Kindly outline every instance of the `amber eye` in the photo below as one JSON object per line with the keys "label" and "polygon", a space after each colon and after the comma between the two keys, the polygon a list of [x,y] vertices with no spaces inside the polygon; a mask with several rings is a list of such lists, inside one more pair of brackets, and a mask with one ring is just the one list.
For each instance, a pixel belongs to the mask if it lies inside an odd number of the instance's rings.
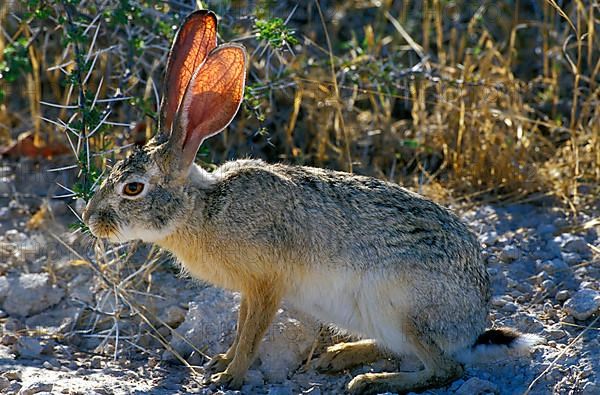
{"label": "amber eye", "polygon": [[128,196],[135,196],[139,194],[143,191],[144,187],[144,184],[139,182],[130,182],[132,183],[127,183],[123,188],[123,193]]}

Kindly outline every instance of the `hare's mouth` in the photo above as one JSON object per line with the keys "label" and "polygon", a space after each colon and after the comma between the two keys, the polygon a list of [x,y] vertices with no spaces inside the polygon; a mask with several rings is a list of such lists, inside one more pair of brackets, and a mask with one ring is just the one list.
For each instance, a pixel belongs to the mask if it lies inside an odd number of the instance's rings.
{"label": "hare's mouth", "polygon": [[117,225],[109,221],[90,221],[89,226],[90,231],[95,237],[103,239],[108,239],[111,241],[125,241],[125,238],[121,234]]}

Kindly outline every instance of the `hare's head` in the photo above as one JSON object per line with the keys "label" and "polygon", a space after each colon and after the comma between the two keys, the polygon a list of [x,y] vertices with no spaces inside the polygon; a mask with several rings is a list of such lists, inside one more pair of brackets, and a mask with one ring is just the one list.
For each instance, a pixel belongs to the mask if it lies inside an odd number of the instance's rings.
{"label": "hare's head", "polygon": [[197,151],[203,140],[220,132],[229,124],[237,112],[243,97],[246,69],[246,54],[242,46],[231,44],[217,46],[217,22],[215,14],[208,11],[197,11],[188,16],[176,36],[168,60],[158,133],[145,147],[134,150],[127,158],[116,163],[84,210],[83,218],[95,236],[120,241],[139,239],[150,242],[160,240],[167,235],[190,214],[191,204],[186,188]]}

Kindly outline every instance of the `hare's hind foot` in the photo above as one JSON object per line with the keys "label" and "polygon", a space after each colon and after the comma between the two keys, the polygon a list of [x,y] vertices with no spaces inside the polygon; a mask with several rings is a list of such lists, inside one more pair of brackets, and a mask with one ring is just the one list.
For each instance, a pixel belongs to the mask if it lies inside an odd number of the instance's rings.
{"label": "hare's hind foot", "polygon": [[441,387],[460,377],[464,370],[461,364],[447,355],[430,336],[426,326],[421,323],[417,317],[413,317],[405,322],[402,327],[402,333],[407,345],[421,361],[424,365],[424,369],[414,372],[372,373],[362,374],[355,377],[347,386],[348,390],[351,394],[372,394],[386,392],[404,393],[421,391],[431,388]]}
{"label": "hare's hind foot", "polygon": [[360,364],[372,362],[384,356],[377,346],[374,340],[368,339],[354,342],[342,343],[336,344],[327,348],[327,349],[315,363],[315,367],[318,371],[325,372],[338,372]]}
{"label": "hare's hind foot", "polygon": [[393,392],[401,394],[410,392],[421,391],[446,385],[462,375],[463,369],[460,364],[456,363],[450,366],[446,366],[442,371],[432,371],[428,369],[415,372],[375,373],[368,373],[359,375],[353,378],[346,387],[351,394],[375,394],[387,392]]}

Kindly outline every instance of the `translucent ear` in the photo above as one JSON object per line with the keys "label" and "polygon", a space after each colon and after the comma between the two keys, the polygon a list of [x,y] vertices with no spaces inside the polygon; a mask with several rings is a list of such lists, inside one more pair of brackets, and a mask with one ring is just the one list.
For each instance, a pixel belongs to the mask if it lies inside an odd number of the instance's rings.
{"label": "translucent ear", "polygon": [[192,164],[198,149],[203,140],[220,132],[231,122],[238,110],[243,98],[246,74],[246,53],[242,45],[228,44],[214,49],[208,56],[204,64],[197,70],[189,84],[179,110],[178,123],[175,128],[183,137],[181,146],[182,154],[182,166],[186,167]]}
{"label": "translucent ear", "polygon": [[164,84],[164,94],[161,105],[161,117],[159,130],[167,133],[171,132],[172,124],[186,89],[193,75],[206,59],[208,54],[217,46],[217,19],[213,12],[205,10],[201,10],[190,13],[177,33],[169,54]]}

